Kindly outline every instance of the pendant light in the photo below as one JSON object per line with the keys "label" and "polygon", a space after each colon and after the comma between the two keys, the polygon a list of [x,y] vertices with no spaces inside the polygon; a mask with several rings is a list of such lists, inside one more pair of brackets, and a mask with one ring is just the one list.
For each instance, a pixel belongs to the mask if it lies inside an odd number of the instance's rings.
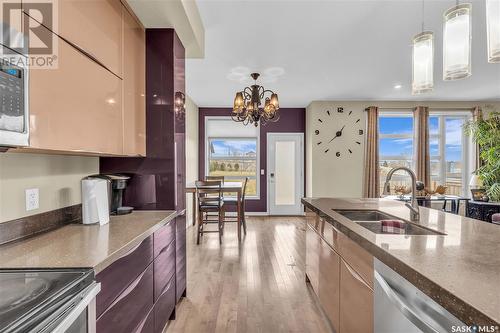
{"label": "pendant light", "polygon": [[422,32],[414,36],[412,42],[413,47],[412,58],[413,59],[412,64],[413,68],[412,73],[412,94],[419,94],[432,91],[434,83],[433,80],[434,46],[434,39],[433,32],[429,31],[424,31],[424,21],[425,5],[424,0],[422,2]]}
{"label": "pendant light", "polygon": [[486,7],[487,29],[488,51],[488,62],[493,63],[500,63],[500,0],[486,0]]}
{"label": "pendant light", "polygon": [[471,4],[458,4],[458,0],[455,6],[447,10],[444,14],[443,58],[443,79],[447,81],[465,78],[471,75]]}

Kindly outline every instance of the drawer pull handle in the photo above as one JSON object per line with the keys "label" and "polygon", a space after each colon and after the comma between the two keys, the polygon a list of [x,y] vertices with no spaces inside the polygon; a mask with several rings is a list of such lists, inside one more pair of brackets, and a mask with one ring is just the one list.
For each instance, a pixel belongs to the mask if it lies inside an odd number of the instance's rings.
{"label": "drawer pull handle", "polygon": [[173,239],[170,244],[162,249],[159,253],[158,255],[160,255],[170,249],[174,243]]}
{"label": "drawer pull handle", "polygon": [[358,273],[351,268],[347,263],[343,262],[343,263],[351,275],[360,282],[371,290],[372,288],[367,285],[367,284]]}
{"label": "drawer pull handle", "polygon": [[101,316],[101,317],[105,315],[105,313],[109,311],[111,309],[119,302],[124,298],[130,294],[137,286],[139,284],[146,273],[148,269],[145,270],[145,271],[141,273],[141,275],[134,280],[120,295],[107,309]]}
{"label": "drawer pull handle", "polygon": [[124,258],[128,256],[137,250],[144,242],[145,241],[147,240],[147,238],[141,242],[128,251],[117,259],[118,260]]}

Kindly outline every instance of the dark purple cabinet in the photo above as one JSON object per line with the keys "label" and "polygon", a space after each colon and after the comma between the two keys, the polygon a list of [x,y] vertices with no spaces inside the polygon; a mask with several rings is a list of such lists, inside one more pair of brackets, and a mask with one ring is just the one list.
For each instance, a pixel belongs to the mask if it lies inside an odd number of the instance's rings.
{"label": "dark purple cabinet", "polygon": [[141,273],[123,292],[97,319],[97,332],[102,333],[127,333],[141,331],[141,324],[143,324],[153,305],[153,266],[151,263],[148,268]]}
{"label": "dark purple cabinet", "polygon": [[[150,292],[157,301],[150,306],[154,309],[154,331],[160,332],[174,310],[176,302],[186,292],[186,226],[184,213],[185,209],[186,158],[185,153],[185,111],[175,105],[175,96],[185,95],[185,50],[174,29],[146,29],[146,157],[100,157],[100,173],[124,173],[132,176],[124,193],[124,205],[133,207],[137,210],[176,210],[181,216],[164,227],[152,236],[150,257],[144,259],[146,266],[142,263],[130,269],[135,274],[140,274],[154,258],[153,269],[153,280]],[[103,285],[101,293],[104,295],[98,308],[102,313],[126,285],[120,282],[118,286]],[[119,282],[122,278],[120,274],[113,272],[105,275],[113,275]],[[142,332],[152,320],[145,320]],[[108,331],[99,332],[118,332],[107,326]],[[146,318],[147,313],[142,313],[142,319]],[[129,267],[130,263],[123,263],[124,267]],[[130,276],[124,276],[122,280],[127,280]]]}
{"label": "dark purple cabinet", "polygon": [[155,302],[156,302],[161,293],[172,278],[175,274],[176,256],[176,252],[175,241],[172,241],[167,247],[163,248],[159,255],[155,258],[154,263],[154,298]]}
{"label": "dark purple cabinet", "polygon": [[174,312],[176,300],[175,299],[175,279],[174,277],[169,281],[160,295],[154,307],[155,315],[155,333],[162,333],[164,328]]}
{"label": "dark purple cabinet", "polygon": [[103,313],[120,294],[146,269],[153,259],[153,236],[147,238],[134,248],[96,275],[96,280],[101,283],[101,292],[97,295],[96,302],[96,313],[98,317]]}
{"label": "dark purple cabinet", "polygon": [[176,299],[178,302],[180,298],[186,296],[186,279],[187,275],[186,268],[186,220],[185,211],[176,218]]}
{"label": "dark purple cabinet", "polygon": [[154,332],[155,323],[154,318],[155,320],[154,312],[154,308],[151,308],[148,314],[143,320],[143,321],[136,331],[138,333],[149,333]]}
{"label": "dark purple cabinet", "polygon": [[154,257],[156,258],[160,253],[162,251],[175,239],[176,227],[176,220],[174,219],[162,227],[154,233]]}

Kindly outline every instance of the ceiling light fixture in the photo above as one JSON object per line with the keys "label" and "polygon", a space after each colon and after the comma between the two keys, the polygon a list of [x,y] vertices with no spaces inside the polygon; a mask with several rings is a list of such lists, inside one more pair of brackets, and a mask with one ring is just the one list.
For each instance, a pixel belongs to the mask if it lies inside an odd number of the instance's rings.
{"label": "ceiling light fixture", "polygon": [[[279,104],[278,95],[272,91],[264,89],[264,87],[257,84],[256,81],[260,75],[259,73],[252,73],[251,76],[255,82],[251,87],[246,87],[241,91],[236,93],[233,106],[233,111],[231,114],[232,119],[237,122],[241,122],[246,125],[252,122],[256,128],[259,123],[264,125],[268,122],[275,122],[279,120]],[[264,108],[260,107],[264,98]],[[268,97],[264,97],[267,93]]]}
{"label": "ceiling light fixture", "polygon": [[434,83],[433,78],[434,48],[434,37],[432,31],[424,31],[425,4],[423,0],[422,3],[422,21],[421,32],[413,37],[412,44],[412,94],[414,95],[432,91]]}
{"label": "ceiling light fixture", "polygon": [[455,6],[447,10],[444,14],[443,58],[443,79],[447,81],[465,78],[471,75],[471,4],[458,4],[458,0]]}
{"label": "ceiling light fixture", "polygon": [[394,89],[398,90],[402,88],[402,85],[400,84],[396,84],[395,86],[394,84]]}
{"label": "ceiling light fixture", "polygon": [[486,7],[487,29],[488,53],[488,62],[493,63],[500,63],[500,0],[486,0]]}

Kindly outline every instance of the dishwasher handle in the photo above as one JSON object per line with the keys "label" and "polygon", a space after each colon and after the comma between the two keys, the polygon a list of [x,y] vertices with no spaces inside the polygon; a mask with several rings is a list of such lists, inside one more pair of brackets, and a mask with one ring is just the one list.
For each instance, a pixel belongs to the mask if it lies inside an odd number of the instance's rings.
{"label": "dishwasher handle", "polygon": [[411,322],[425,333],[440,333],[437,330],[420,318],[416,310],[413,309],[402,300],[401,298],[386,281],[376,270],[374,276],[376,281],[380,286],[382,290],[388,298],[405,317]]}

